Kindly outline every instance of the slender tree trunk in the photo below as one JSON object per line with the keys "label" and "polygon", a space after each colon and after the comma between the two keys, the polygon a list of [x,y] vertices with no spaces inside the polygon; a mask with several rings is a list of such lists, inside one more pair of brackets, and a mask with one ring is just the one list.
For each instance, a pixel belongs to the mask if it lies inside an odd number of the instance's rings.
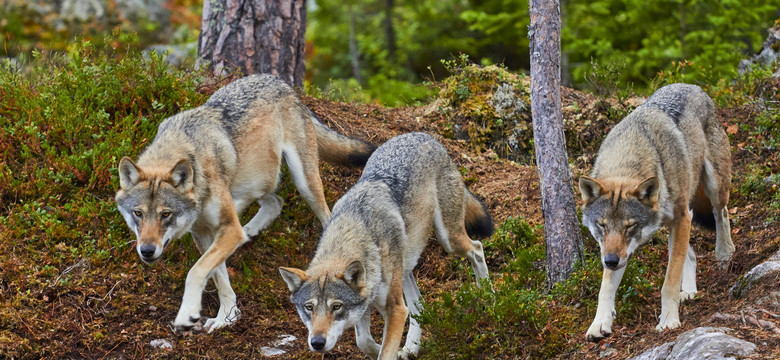
{"label": "slender tree trunk", "polygon": [[358,83],[362,83],[360,72],[359,51],[356,39],[356,17],[354,11],[353,5],[349,5],[349,13],[350,17],[349,30],[349,49],[351,61],[353,76],[357,81]]}
{"label": "slender tree trunk", "polygon": [[547,276],[549,286],[566,279],[571,273],[576,260],[582,258],[582,239],[578,220],[576,216],[576,207],[563,127],[561,103],[560,78],[560,10],[558,0],[530,0],[530,23],[529,32],[531,63],[531,101],[536,161],[540,184],[545,231]]}
{"label": "slender tree trunk", "polygon": [[384,7],[385,17],[384,21],[385,23],[385,35],[387,44],[388,54],[388,59],[390,63],[395,64],[396,60],[396,44],[395,33],[393,23],[393,15],[394,0],[385,0],[385,9]]}
{"label": "slender tree trunk", "polygon": [[269,73],[277,76],[292,86],[302,86],[304,76],[304,62],[306,14],[305,0],[204,0],[202,23],[196,66],[208,65],[215,76],[224,76],[237,69],[241,69],[244,74]]}

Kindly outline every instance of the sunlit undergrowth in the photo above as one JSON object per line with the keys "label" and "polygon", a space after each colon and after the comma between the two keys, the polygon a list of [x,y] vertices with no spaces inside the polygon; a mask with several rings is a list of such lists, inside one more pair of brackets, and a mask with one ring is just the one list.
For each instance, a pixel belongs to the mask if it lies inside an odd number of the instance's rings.
{"label": "sunlit undergrowth", "polygon": [[[116,165],[121,156],[138,153],[155,135],[157,126],[163,118],[204,102],[207,95],[197,91],[198,74],[170,68],[155,53],[145,58],[138,51],[126,50],[118,53],[109,47],[104,48],[82,41],[71,44],[65,53],[34,53],[29,62],[12,64],[7,60],[0,64],[0,235],[0,340],[0,352],[15,357],[23,355],[80,357],[62,353],[63,348],[75,351],[93,346],[92,341],[66,344],[55,341],[64,333],[76,331],[85,332],[98,345],[105,334],[106,321],[111,320],[106,307],[110,299],[122,299],[126,291],[142,292],[146,285],[145,281],[125,283],[124,277],[143,267],[127,254],[133,248],[127,243],[132,237],[116,210],[112,197],[117,188]],[[94,321],[77,326],[69,321],[51,321],[68,311],[77,311],[75,306],[61,306],[70,301],[89,307],[93,312],[85,315]],[[111,276],[88,269],[115,269]],[[170,276],[162,276],[154,282],[164,281]],[[112,304],[132,306],[120,301]],[[56,301],[61,305],[49,308]]]}
{"label": "sunlit undergrowth", "polygon": [[[474,283],[465,284],[454,294],[442,294],[440,298],[427,299],[419,319],[427,338],[423,344],[422,359],[455,358],[459,359],[508,358],[520,355],[535,358],[547,358],[560,354],[572,345],[568,341],[584,334],[595,312],[602,271],[598,253],[586,252],[586,260],[567,281],[550,289],[546,288],[544,268],[544,244],[527,222],[520,218],[510,218],[501,224],[492,238],[483,242],[489,263],[499,263],[498,269],[492,269],[493,292],[488,286],[477,287]],[[644,247],[628,263],[624,277],[617,294],[616,308],[619,323],[631,324],[646,305],[652,303],[651,292],[659,290],[663,274],[663,260],[654,248],[664,246]]]}

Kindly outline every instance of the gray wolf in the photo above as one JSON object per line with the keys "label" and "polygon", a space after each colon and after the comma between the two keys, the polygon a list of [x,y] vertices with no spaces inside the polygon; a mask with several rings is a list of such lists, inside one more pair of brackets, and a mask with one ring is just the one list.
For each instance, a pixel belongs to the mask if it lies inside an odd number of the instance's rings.
{"label": "gray wolf", "polygon": [[604,271],[595,319],[586,334],[587,340],[596,341],[612,334],[611,326],[616,314],[614,308],[615,294],[623,275],[628,258],[641,245],[649,241],[653,233],[665,224],[669,229],[669,261],[661,293],[662,307],[657,330],[681,326],[678,309],[680,301],[693,298],[696,293],[696,256],[689,244],[691,220],[716,230],[716,259],[724,265],[734,252],[727,209],[731,179],[730,147],[727,136],[720,123],[712,100],[697,85],[673,84],[660,88],[650,98],[613,128],[602,143],[591,175],[579,177],[579,186],[583,201],[582,220],[599,244]]}
{"label": "gray wolf", "polygon": [[[309,331],[308,342],[311,351],[326,352],[333,348],[344,329],[354,326],[359,349],[373,359],[409,358],[418,354],[421,330],[415,319],[411,318],[404,348],[399,351],[404,326],[408,313],[420,314],[420,293],[412,271],[426,245],[432,225],[438,241],[447,252],[470,259],[478,282],[489,277],[481,242],[473,240],[469,236],[490,236],[494,229],[492,221],[484,206],[465,186],[461,176],[444,147],[428,134],[412,133],[395,137],[379,147],[369,159],[360,180],[334,205],[332,218],[322,235],[315,254],[307,270],[280,267],[280,272],[291,293],[291,300]],[[382,345],[376,343],[370,333],[370,305],[377,309],[385,321]]]}
{"label": "gray wolf", "polygon": [[[182,304],[174,323],[176,329],[188,329],[199,323],[202,293],[209,277],[213,279],[218,291],[220,306],[217,316],[206,321],[204,327],[209,331],[234,323],[240,314],[236,306],[236,296],[230,285],[225,260],[242,244],[268,226],[281,212],[282,199],[275,194],[283,157],[287,165],[291,179],[323,225],[329,221],[330,212],[324,197],[318,166],[318,158],[337,163],[359,166],[365,163],[375,146],[336,133],[321,124],[301,102],[292,89],[279,79],[269,75],[253,75],[235,81],[216,91],[204,105],[169,117],[160,124],[155,138],[135,162],[125,156],[119,163],[120,188],[116,194],[118,209],[137,238],[136,250],[145,263],[155,262],[172,240],[190,232],[202,255],[187,275]],[[239,213],[252,202],[257,202],[261,208],[243,228],[239,222]]]}

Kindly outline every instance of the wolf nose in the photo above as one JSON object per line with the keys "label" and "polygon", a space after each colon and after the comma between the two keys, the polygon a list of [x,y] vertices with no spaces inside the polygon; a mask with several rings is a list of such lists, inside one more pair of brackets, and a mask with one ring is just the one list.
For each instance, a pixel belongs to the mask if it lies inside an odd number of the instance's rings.
{"label": "wolf nose", "polygon": [[615,254],[607,254],[604,258],[604,263],[608,268],[613,269],[617,268],[618,265],[620,260],[618,256]]}
{"label": "wolf nose", "polygon": [[326,344],[326,339],[322,336],[314,336],[310,341],[312,348],[316,350],[323,350]]}
{"label": "wolf nose", "polygon": [[154,256],[156,249],[154,245],[148,244],[146,244],[141,246],[140,251],[141,255],[145,258],[150,258]]}

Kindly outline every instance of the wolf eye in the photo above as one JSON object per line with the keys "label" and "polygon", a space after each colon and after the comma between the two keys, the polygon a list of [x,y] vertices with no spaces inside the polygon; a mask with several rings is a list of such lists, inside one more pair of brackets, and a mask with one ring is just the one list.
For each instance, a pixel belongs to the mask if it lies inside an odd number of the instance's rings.
{"label": "wolf eye", "polygon": [[332,306],[332,310],[335,311],[337,311],[341,309],[342,308],[342,304],[333,304]]}
{"label": "wolf eye", "polygon": [[138,218],[142,217],[143,213],[139,210],[134,210],[133,212],[135,216],[140,217]]}
{"label": "wolf eye", "polygon": [[313,305],[311,304],[305,304],[304,307],[307,311],[312,311],[313,309]]}
{"label": "wolf eye", "polygon": [[164,219],[169,217],[172,213],[171,211],[163,211],[161,214],[161,218]]}

